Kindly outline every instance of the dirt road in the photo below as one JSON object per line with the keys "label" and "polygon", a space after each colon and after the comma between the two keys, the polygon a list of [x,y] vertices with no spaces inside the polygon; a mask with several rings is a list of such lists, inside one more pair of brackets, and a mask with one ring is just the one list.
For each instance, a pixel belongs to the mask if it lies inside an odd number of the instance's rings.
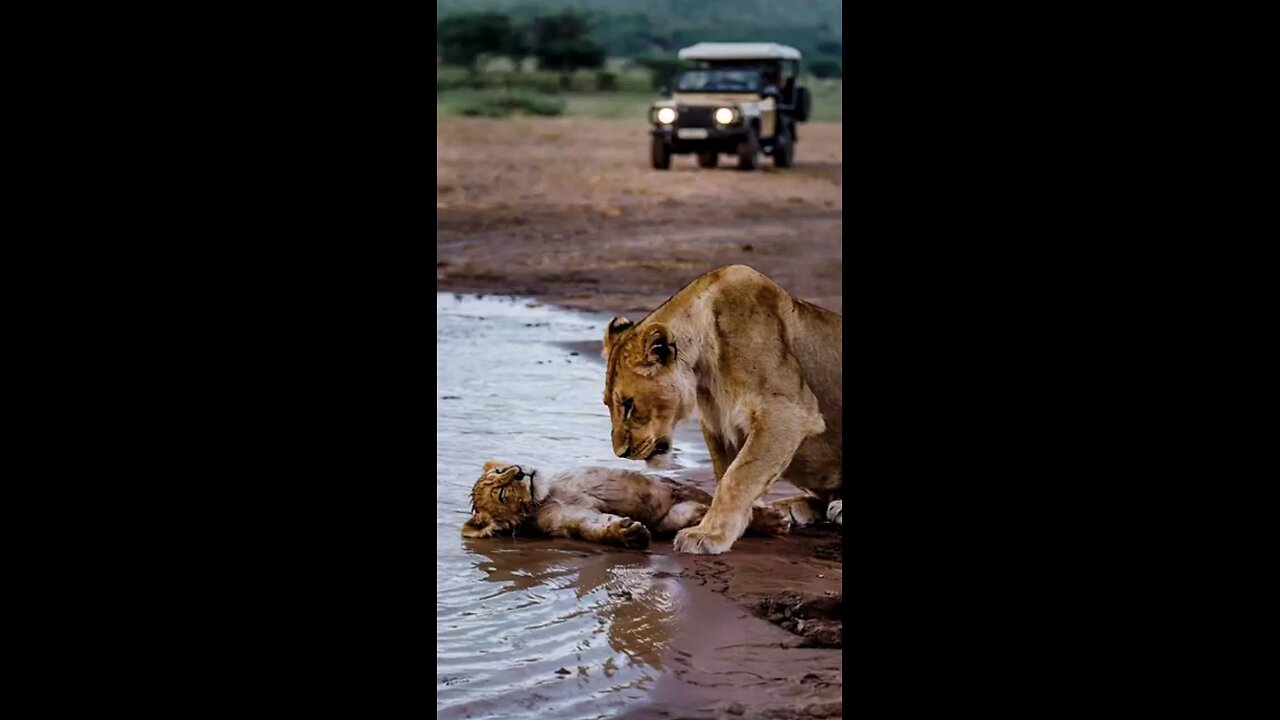
{"label": "dirt road", "polygon": [[767,158],[763,171],[743,172],[733,167],[737,160],[723,155],[719,169],[700,169],[692,156],[676,156],[671,171],[655,171],[648,165],[648,126],[642,122],[572,118],[468,119],[440,117],[437,136],[437,286],[441,290],[527,294],[569,307],[643,315],[699,274],[724,264],[746,263],[769,275],[799,297],[841,313],[842,225],[842,125],[813,123],[800,125],[796,168],[776,171]]}

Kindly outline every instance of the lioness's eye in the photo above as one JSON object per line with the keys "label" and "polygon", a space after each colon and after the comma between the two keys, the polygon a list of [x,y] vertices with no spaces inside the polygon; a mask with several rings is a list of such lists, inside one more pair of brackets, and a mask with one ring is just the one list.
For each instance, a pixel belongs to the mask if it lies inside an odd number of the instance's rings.
{"label": "lioness's eye", "polygon": [[499,490],[498,497],[499,503],[503,503],[505,494],[505,486]]}
{"label": "lioness's eye", "polygon": [[622,404],[624,416],[624,418],[628,418],[631,414],[633,410],[633,400],[629,398],[624,400]]}

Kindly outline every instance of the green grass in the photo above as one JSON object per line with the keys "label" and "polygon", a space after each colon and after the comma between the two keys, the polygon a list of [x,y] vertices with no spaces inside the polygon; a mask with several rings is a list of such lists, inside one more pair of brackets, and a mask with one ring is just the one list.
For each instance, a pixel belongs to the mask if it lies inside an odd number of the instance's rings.
{"label": "green grass", "polygon": [[811,96],[811,120],[823,122],[842,122],[842,79],[820,79],[809,77],[802,79],[802,84],[809,89]]}
{"label": "green grass", "polygon": [[[548,114],[551,107],[562,102],[564,116],[645,120],[651,103],[660,98],[651,88],[648,71],[629,67],[624,61],[612,60],[605,67],[615,74],[619,90],[615,92],[599,92],[596,71],[579,71],[572,76],[570,88],[562,91],[557,73],[527,69],[515,73],[509,62],[497,61],[489,64],[479,78],[482,88],[473,88],[465,68],[437,67],[437,113],[455,115],[467,113],[495,116],[506,114],[495,108],[505,105],[516,111],[531,111],[537,114]],[[812,120],[823,122],[842,122],[842,80],[807,77],[801,80],[812,95]]]}
{"label": "green grass", "polygon": [[645,120],[648,116],[649,109],[657,95],[653,93],[590,93],[567,95],[566,116]]}

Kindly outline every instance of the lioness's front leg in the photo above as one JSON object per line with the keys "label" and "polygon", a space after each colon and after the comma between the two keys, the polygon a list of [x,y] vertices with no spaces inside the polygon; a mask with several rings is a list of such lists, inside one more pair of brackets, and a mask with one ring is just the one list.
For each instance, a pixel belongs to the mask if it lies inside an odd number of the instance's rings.
{"label": "lioness's front leg", "polygon": [[588,508],[562,505],[557,502],[543,507],[537,514],[537,523],[540,530],[546,534],[561,537],[575,537],[591,542],[614,544],[635,548],[647,547],[650,541],[650,533],[643,524],[629,518],[600,512]]}
{"label": "lioness's front leg", "polygon": [[721,438],[709,429],[705,421],[700,421],[700,427],[712,461],[714,474],[717,483],[721,481],[727,469],[736,457],[736,450],[732,450]]}
{"label": "lioness's front leg", "polygon": [[680,531],[672,542],[677,551],[698,554],[718,554],[727,551],[746,529],[752,516],[752,504],[762,496],[788,466],[808,433],[809,422],[802,411],[780,412],[776,410],[769,417],[757,416],[757,424],[750,433],[744,446],[726,471],[715,492],[711,506],[699,525]]}

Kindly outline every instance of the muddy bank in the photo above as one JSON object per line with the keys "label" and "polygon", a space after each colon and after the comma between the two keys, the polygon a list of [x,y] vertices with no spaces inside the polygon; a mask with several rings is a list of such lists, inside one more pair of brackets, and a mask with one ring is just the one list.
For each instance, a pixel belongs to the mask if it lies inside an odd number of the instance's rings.
{"label": "muddy bank", "polygon": [[[772,719],[842,717],[843,626],[842,621],[842,532],[826,524],[794,530],[786,537],[743,536],[728,553],[717,556],[676,555],[669,540],[655,542],[648,553],[662,558],[666,572],[695,588],[726,599],[731,605],[694,601],[681,610],[680,626],[685,629],[669,650],[673,671],[659,678],[647,702],[633,707],[620,718],[747,718]],[[664,473],[714,494],[715,477],[705,465],[688,468],[677,467]],[[695,417],[676,430],[677,466],[681,447],[702,452],[702,440]],[[565,344],[565,352],[599,359],[599,344]],[[764,499],[770,501],[799,494],[795,486],[779,481]]]}
{"label": "muddy bank", "polygon": [[[646,700],[629,707],[620,718],[809,718],[842,716],[842,635],[840,619],[842,564],[819,556],[817,549],[840,537],[833,530],[808,530],[785,538],[743,537],[728,554],[717,556],[676,555],[667,543],[657,543],[649,552],[658,577],[669,576],[685,583],[687,601],[680,611],[678,635],[669,643],[664,657],[667,671],[657,679]],[[789,615],[773,623],[770,615]]]}

